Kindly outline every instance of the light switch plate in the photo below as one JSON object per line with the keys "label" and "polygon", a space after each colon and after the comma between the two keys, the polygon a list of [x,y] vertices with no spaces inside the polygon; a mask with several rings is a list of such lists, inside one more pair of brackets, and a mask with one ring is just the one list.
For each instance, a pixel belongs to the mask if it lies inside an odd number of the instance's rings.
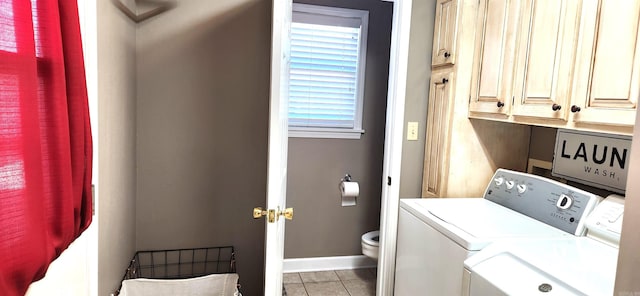
{"label": "light switch plate", "polygon": [[418,131],[419,123],[417,122],[408,122],[407,125],[407,140],[411,141],[415,141],[418,140]]}

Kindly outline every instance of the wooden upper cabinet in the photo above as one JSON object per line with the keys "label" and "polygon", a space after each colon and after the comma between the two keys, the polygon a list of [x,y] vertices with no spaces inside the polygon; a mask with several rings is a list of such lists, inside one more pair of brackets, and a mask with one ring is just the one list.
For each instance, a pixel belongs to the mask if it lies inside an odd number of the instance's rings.
{"label": "wooden upper cabinet", "polygon": [[640,40],[639,36],[640,6],[640,1],[632,0],[584,0],[582,10],[580,37],[578,47],[578,58],[575,79],[575,93],[572,119],[578,127],[582,124],[599,124],[623,126],[634,126],[637,104],[640,93]]}
{"label": "wooden upper cabinet", "polygon": [[571,82],[575,58],[578,32],[579,1],[571,0],[522,0],[519,34],[513,90],[514,104],[512,112],[517,122],[519,116],[559,120],[566,121],[570,110]]}
{"label": "wooden upper cabinet", "polygon": [[432,72],[429,94],[428,112],[427,116],[426,131],[423,182],[422,197],[440,197],[446,185],[447,174],[449,169],[448,158],[452,117],[454,101],[454,94],[453,90],[454,80],[452,70],[446,71],[436,71]]}
{"label": "wooden upper cabinet", "polygon": [[513,63],[515,51],[519,2],[515,0],[480,0],[476,28],[476,33],[470,95],[470,116],[505,118],[509,117],[512,98],[511,93],[513,77]]}
{"label": "wooden upper cabinet", "polygon": [[432,57],[432,65],[433,67],[445,65],[451,65],[455,64],[456,53],[458,14],[458,0],[437,0],[435,16],[434,37]]}

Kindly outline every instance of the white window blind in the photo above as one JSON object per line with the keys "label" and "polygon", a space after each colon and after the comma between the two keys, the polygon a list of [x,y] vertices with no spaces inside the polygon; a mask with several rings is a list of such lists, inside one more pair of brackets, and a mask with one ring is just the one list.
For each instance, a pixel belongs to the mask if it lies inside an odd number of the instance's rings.
{"label": "white window blind", "polygon": [[294,11],[291,32],[291,59],[289,77],[289,124],[290,130],[304,131],[308,133],[321,132],[351,132],[360,134],[362,130],[362,95],[365,52],[363,42],[363,35],[366,35],[366,24],[368,12],[362,11],[306,5],[294,5]]}

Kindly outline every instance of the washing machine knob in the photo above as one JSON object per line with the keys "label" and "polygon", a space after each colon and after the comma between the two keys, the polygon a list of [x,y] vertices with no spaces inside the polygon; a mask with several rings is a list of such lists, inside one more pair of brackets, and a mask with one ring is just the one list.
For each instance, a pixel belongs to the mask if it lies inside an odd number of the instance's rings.
{"label": "washing machine knob", "polygon": [[512,189],[514,187],[515,183],[516,182],[509,180],[511,181],[506,181],[505,184],[507,189]]}
{"label": "washing machine knob", "polygon": [[527,186],[524,184],[521,184],[517,185],[517,190],[519,194],[523,194],[527,189]]}
{"label": "washing machine knob", "polygon": [[504,182],[504,178],[502,177],[497,177],[499,178],[495,178],[494,181],[496,186],[501,186]]}
{"label": "washing machine knob", "polygon": [[561,209],[567,209],[572,206],[573,201],[572,197],[569,196],[564,194],[561,194],[556,204],[557,207]]}

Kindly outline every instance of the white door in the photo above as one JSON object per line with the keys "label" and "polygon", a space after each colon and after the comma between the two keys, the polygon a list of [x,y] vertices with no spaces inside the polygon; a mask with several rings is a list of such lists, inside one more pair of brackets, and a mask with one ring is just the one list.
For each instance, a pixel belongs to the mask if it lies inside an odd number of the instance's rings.
{"label": "white door", "polygon": [[[292,0],[273,0],[271,73],[269,135],[268,158],[267,203],[267,216],[265,246],[265,295],[282,295],[282,282],[284,239],[284,220],[281,216],[286,205],[288,130],[288,74],[290,58],[289,44],[290,27],[292,11]],[[275,221],[269,222],[270,216],[275,214]]]}

